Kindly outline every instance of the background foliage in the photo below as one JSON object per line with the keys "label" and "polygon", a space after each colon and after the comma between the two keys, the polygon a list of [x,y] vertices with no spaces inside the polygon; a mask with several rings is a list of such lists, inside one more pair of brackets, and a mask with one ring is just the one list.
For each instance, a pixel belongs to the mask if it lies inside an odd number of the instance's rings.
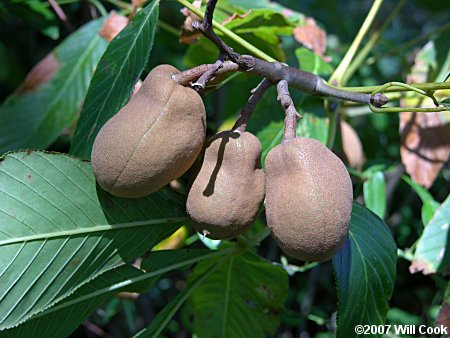
{"label": "background foliage", "polygon": [[[450,150],[449,114],[428,115],[411,122],[411,114],[371,114],[367,107],[348,104],[340,106],[345,122],[339,127],[334,149],[346,162],[353,179],[355,201],[348,240],[332,262],[307,264],[286,258],[266,232],[263,212],[248,235],[235,241],[219,243],[195,234],[184,211],[184,195],[192,175],[189,171],[174,190],[172,186],[137,201],[115,198],[97,188],[89,163],[91,144],[102,125],[126,103],[137,82],[157,64],[168,63],[182,69],[214,61],[218,54],[213,44],[189,30],[177,1],[100,1],[56,0],[67,18],[57,15],[48,1],[21,0],[0,2],[0,152],[3,156],[0,165],[0,337],[48,336],[53,337],[117,337],[192,336],[248,337],[253,336],[352,337],[355,324],[449,324],[450,288],[447,277],[449,269],[450,170],[447,163]],[[254,1],[220,0],[215,19],[270,57],[328,78],[339,64],[371,6],[372,1]],[[450,69],[449,10],[445,1],[410,0],[391,18],[397,2],[384,2],[365,43],[378,31],[382,35],[348,80],[348,86],[379,85],[390,81],[417,82],[444,81]],[[204,99],[208,116],[208,135],[230,127],[259,79],[240,74],[214,82]],[[283,112],[270,89],[250,120],[249,130],[259,136],[264,155],[282,140]],[[327,143],[330,124],[321,99],[293,92],[295,103],[304,117],[298,124],[299,134]],[[105,18],[111,10],[130,16],[137,8],[141,9],[111,43],[106,37],[126,25]],[[426,102],[396,93],[390,95],[395,104],[425,106]],[[222,34],[226,42],[243,54],[249,51]],[[447,90],[439,93],[441,100],[449,96]]]}

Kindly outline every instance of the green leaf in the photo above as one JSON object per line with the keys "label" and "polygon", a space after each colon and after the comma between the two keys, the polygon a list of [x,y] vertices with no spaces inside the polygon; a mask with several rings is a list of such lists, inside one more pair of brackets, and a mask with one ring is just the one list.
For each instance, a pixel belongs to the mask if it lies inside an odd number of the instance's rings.
{"label": "green leaf", "polygon": [[[248,131],[256,135],[271,124],[273,122],[279,122],[283,120],[285,114],[283,110],[278,101],[275,100],[277,94],[276,89],[273,85],[271,89],[270,87],[265,94],[261,99],[255,109],[249,121],[247,128]],[[248,97],[249,93],[246,93],[244,101]]]}
{"label": "green leaf", "polygon": [[[303,119],[299,120],[297,126],[297,133],[299,136],[312,138],[317,140],[324,144],[325,144],[327,139],[328,123],[327,118],[319,117],[313,114],[302,111]],[[270,150],[282,142],[283,137],[284,125],[284,121],[272,121],[264,128],[260,130],[257,134],[262,146],[262,163],[264,163],[267,155]]]}
{"label": "green leaf", "polygon": [[187,67],[192,68],[197,66],[200,64],[205,64],[214,63],[217,59],[217,47],[209,40],[203,37],[195,43],[189,46],[186,52],[183,57],[183,64]]}
{"label": "green leaf", "polygon": [[247,33],[251,33],[259,36],[264,40],[268,37],[264,37],[262,33],[266,33],[270,35],[292,35],[293,26],[284,16],[273,10],[269,9],[255,9],[243,17],[238,17],[226,24],[226,27],[238,34]]}
{"label": "green leaf", "polygon": [[364,199],[366,207],[383,219],[385,217],[386,207],[386,182],[385,177],[382,171],[374,171],[376,172],[371,172],[367,179],[363,185]]}
{"label": "green leaf", "polygon": [[269,0],[225,0],[224,2],[235,7],[235,8],[239,8],[244,12],[249,10],[262,9],[271,9],[276,11],[282,14],[293,23],[298,24],[302,24],[305,18],[304,14],[297,12],[291,9]]}
{"label": "green leaf", "polygon": [[98,32],[102,24],[102,20],[95,20],[72,34],[51,52],[50,56],[53,60],[53,64],[57,69],[50,79],[33,90],[25,92],[17,92],[9,97],[0,108],[0,155],[10,150],[28,148],[47,148],[60,135],[64,128],[70,127],[74,123],[87,91],[94,70],[107,45],[106,41],[99,36]]}
{"label": "green leaf", "polygon": [[[333,266],[336,277],[338,295],[337,338],[355,336],[354,330],[356,325],[381,325],[385,323],[389,301],[393,291],[396,275],[396,245],[389,229],[383,221],[367,209],[354,203],[350,225],[350,234],[343,247],[333,258]],[[381,337],[381,335],[370,335],[370,337]]]}
{"label": "green leaf", "polygon": [[[273,10],[269,9],[254,9],[241,18],[239,16],[224,26],[229,29],[256,47],[280,61],[286,60],[283,48],[281,46],[280,35],[288,36],[292,35],[293,26],[284,16]],[[233,42],[226,39],[224,40],[234,47]]]}
{"label": "green leaf", "polygon": [[223,264],[227,257],[220,259],[219,263],[194,280],[191,279],[190,284],[181,292],[168,304],[162,309],[152,321],[150,325],[146,328],[140,331],[135,337],[141,337],[139,338],[150,337],[159,337],[169,322],[175,314],[198,287],[202,283]]}
{"label": "green leaf", "polygon": [[109,45],[100,61],[89,88],[86,99],[71,146],[71,153],[85,159],[90,159],[93,143],[97,134],[103,125],[125,105],[148,60],[153,43],[156,26],[158,18],[159,1],[153,0],[141,11],[136,15],[130,23]]}
{"label": "green leaf", "polygon": [[[101,275],[74,292],[73,294],[51,308],[33,317],[28,321],[14,328],[6,330],[0,333],[0,337],[11,338],[26,338],[33,337],[37,333],[42,337],[68,337],[98,306],[118,292],[126,291],[129,292],[135,292],[132,287],[127,286],[113,289],[114,291],[102,291],[121,284],[125,280],[129,280],[144,275],[140,270],[128,265],[124,265]],[[147,286],[157,280],[157,276],[150,280],[146,280]],[[60,323],[56,325],[49,325],[49,323]]]}
{"label": "green leaf", "polygon": [[259,132],[257,136],[261,143],[262,149],[262,163],[265,164],[265,159],[269,151],[276,146],[281,143],[283,136],[284,125],[283,121],[273,121],[266,127]]}
{"label": "green leaf", "polygon": [[450,213],[450,194],[443,203],[437,210],[431,220],[425,228],[423,233],[417,243],[413,261],[410,270],[413,272],[417,272],[421,271],[424,274],[430,274],[440,271],[444,271],[450,267],[450,242],[449,235]]}
{"label": "green leaf", "polygon": [[144,259],[141,264],[141,269],[147,272],[165,268],[165,271],[168,271],[182,267],[188,267],[195,262],[219,255],[223,255],[225,253],[216,251],[213,252],[209,250],[205,249],[180,249],[178,250],[164,250],[152,251],[149,257]]}
{"label": "green leaf", "polygon": [[0,164],[0,303],[0,330],[14,326],[68,296],[81,286],[103,273],[134,259],[174,232],[182,222],[186,221],[183,197],[169,190],[164,190],[141,199],[126,199],[114,197],[97,188],[89,163],[68,156],[41,152],[20,152],[7,155]]}
{"label": "green leaf", "polygon": [[421,199],[423,204],[421,212],[422,216],[422,222],[425,226],[430,222],[434,214],[440,205],[426,189],[414,181],[409,177],[405,175],[401,178],[411,186]]}
{"label": "green leaf", "polygon": [[324,76],[325,77],[331,75],[333,71],[333,67],[319,56],[309,49],[304,47],[302,47],[295,50],[295,54],[297,58],[299,64],[299,68],[304,71],[310,72],[320,76]]}
{"label": "green leaf", "polygon": [[[180,250],[168,250],[152,252],[141,264],[141,268],[145,265],[145,272],[127,265],[105,272],[77,290],[71,295],[47,310],[38,314],[16,328],[4,331],[0,336],[23,338],[34,337],[33,332],[38,332],[43,337],[67,337],[102,303],[119,292],[135,292],[142,293],[147,292],[158,278],[168,271],[180,268],[187,268],[196,262],[216,256],[218,252],[212,253],[208,250],[198,250],[182,249]],[[47,325],[51,323],[64,323],[64,325]]]}
{"label": "green leaf", "polygon": [[[236,338],[245,337],[265,337],[274,332],[278,325],[280,312],[283,306],[288,291],[288,277],[285,270],[266,261],[251,253],[238,256],[232,256],[227,262],[222,265],[196,289],[192,296],[192,301],[194,312],[194,332],[200,337],[231,337]],[[216,266],[219,260],[215,259],[198,264],[189,279],[190,286],[201,276]]]}
{"label": "green leaf", "polygon": [[432,219],[435,213],[439,207],[440,205],[438,202],[434,201],[425,201],[422,207],[421,212],[422,223],[426,226]]}
{"label": "green leaf", "polygon": [[21,4],[21,3],[27,6],[33,11],[41,15],[47,20],[51,20],[55,18],[55,15],[51,9],[42,2],[38,0],[13,0],[12,3]]}
{"label": "green leaf", "polygon": [[312,113],[307,112],[299,108],[299,112],[303,115],[302,119],[298,121],[297,126],[297,135],[299,136],[311,138],[317,140],[326,146],[329,125],[328,118],[316,115]]}

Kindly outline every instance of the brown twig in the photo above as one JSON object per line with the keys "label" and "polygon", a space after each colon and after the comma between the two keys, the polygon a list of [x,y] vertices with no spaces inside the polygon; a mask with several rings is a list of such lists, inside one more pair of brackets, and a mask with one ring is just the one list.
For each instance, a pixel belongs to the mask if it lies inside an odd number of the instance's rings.
{"label": "brown twig", "polygon": [[214,43],[218,47],[220,52],[224,55],[228,57],[232,62],[238,63],[237,61],[240,56],[238,53],[234,52],[232,48],[225,44],[222,39],[220,39],[214,31],[213,26],[213,16],[216,4],[218,0],[209,0],[207,4],[204,17],[202,22],[197,21],[193,22],[193,27],[201,32],[206,37]]}
{"label": "brown twig", "polygon": [[282,64],[278,62],[268,62],[249,55],[241,55],[225,44],[225,42],[215,34],[212,23],[214,10],[218,0],[209,0],[206,9],[202,22],[197,21],[193,23],[193,27],[199,30],[202,34],[216,45],[221,53],[230,60],[238,65],[238,70],[252,73],[268,79],[274,83],[282,80],[286,80],[290,86],[298,89],[303,92],[315,95],[328,96],[360,103],[371,104],[376,107],[380,107],[387,103],[388,99],[383,94],[379,95],[364,94],[340,90],[327,85],[323,79],[311,73],[302,71]]}
{"label": "brown twig", "polygon": [[252,94],[249,99],[246,105],[242,109],[240,115],[238,119],[232,129],[240,132],[244,132],[246,128],[253,111],[258,103],[261,99],[268,88],[272,87],[272,82],[267,79],[263,79],[258,85],[257,87],[252,90]]}
{"label": "brown twig", "polygon": [[[173,80],[184,86],[190,85],[192,82],[196,81],[205,73],[209,71],[213,68],[215,68],[215,64],[205,64],[198,66],[172,76]],[[231,61],[224,61],[221,68],[218,69],[215,73],[216,76],[222,74],[239,71],[239,66],[235,63]]]}
{"label": "brown twig", "polygon": [[219,69],[223,68],[223,61],[224,57],[223,54],[220,54],[218,60],[210,67],[204,72],[196,82],[191,85],[193,86],[195,90],[200,91],[205,89],[207,83],[215,76]]}
{"label": "brown twig", "polygon": [[277,90],[278,94],[277,99],[281,104],[286,113],[284,125],[284,132],[282,144],[286,143],[296,138],[296,126],[298,117],[302,118],[300,114],[297,111],[295,107],[288,88],[288,82],[285,80],[280,80],[277,85]]}

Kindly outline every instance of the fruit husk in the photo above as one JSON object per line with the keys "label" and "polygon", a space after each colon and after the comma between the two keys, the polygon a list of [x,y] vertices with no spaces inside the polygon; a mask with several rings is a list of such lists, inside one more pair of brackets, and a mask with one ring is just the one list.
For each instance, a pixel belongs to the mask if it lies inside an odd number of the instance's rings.
{"label": "fruit husk", "polygon": [[143,197],[160,189],[171,181],[181,176],[191,167],[202,148],[206,132],[206,117],[204,105],[200,96],[193,89],[178,85],[171,76],[180,72],[170,65],[160,65],[153,69],[144,81],[140,89],[120,111],[103,126],[95,140],[92,153],[92,163],[94,174],[99,185],[105,190],[116,196],[131,198]]}
{"label": "fruit husk", "polygon": [[316,140],[300,137],[275,147],[267,155],[265,164],[266,180],[266,212],[267,222],[272,235],[282,250],[288,255],[300,260],[321,262],[329,259],[340,249],[348,234],[353,199],[352,184],[348,173],[342,161],[327,148]]}
{"label": "fruit husk", "polygon": [[213,136],[208,143],[201,168],[190,189],[187,200],[187,212],[194,222],[196,230],[213,239],[228,239],[236,237],[246,231],[254,221],[258,214],[264,195],[264,176],[261,164],[261,146],[259,140],[250,132],[224,131]]}

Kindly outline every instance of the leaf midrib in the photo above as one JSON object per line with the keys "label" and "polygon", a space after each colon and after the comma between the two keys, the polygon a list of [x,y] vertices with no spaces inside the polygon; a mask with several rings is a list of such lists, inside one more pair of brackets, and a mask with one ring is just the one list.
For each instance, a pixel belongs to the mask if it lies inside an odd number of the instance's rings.
{"label": "leaf midrib", "polygon": [[[216,251],[200,256],[192,258],[157,269],[153,271],[142,274],[142,275],[130,278],[123,281],[114,283],[109,286],[98,289],[92,292],[55,306],[36,315],[33,319],[58,311],[89,299],[103,295],[113,291],[116,291],[125,287],[129,287],[143,281],[163,274],[167,272],[211,258],[218,256],[222,256],[229,253],[231,250],[223,250],[219,251]],[[214,271],[217,269],[212,269],[210,270]]]}
{"label": "leaf midrib", "polygon": [[234,261],[234,257],[230,259],[230,262],[227,273],[227,278],[225,288],[224,309],[223,313],[222,328],[222,337],[226,337],[227,322],[228,312],[228,307],[230,296],[231,284],[232,268]]}
{"label": "leaf midrib", "polygon": [[31,241],[42,240],[59,237],[73,236],[75,235],[88,234],[96,232],[110,231],[127,228],[141,227],[145,226],[154,225],[165,225],[173,223],[181,223],[188,222],[190,218],[184,217],[179,217],[177,218],[163,218],[141,221],[125,223],[121,223],[105,225],[98,225],[90,227],[67,230],[33,235],[14,238],[0,241],[0,247],[6,245],[14,244]]}
{"label": "leaf midrib", "polygon": [[[363,301],[364,301],[363,305],[363,309],[366,309],[367,296],[368,292],[368,283],[369,279],[368,276],[366,263],[364,259],[364,256],[354,235],[350,231],[350,236],[351,236],[360,255],[363,266],[365,281],[366,279]],[[362,311],[361,316],[360,323],[363,323],[363,319],[365,311]]]}

